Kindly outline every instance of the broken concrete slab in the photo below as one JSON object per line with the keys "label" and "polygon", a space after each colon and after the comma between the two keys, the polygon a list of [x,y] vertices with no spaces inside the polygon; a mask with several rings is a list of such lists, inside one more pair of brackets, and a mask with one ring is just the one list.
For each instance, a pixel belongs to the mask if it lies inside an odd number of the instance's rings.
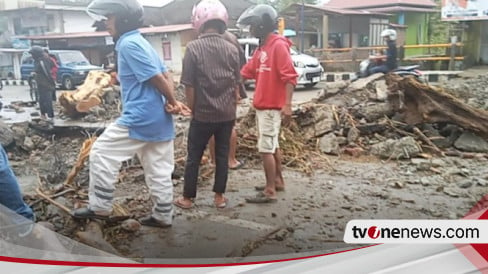
{"label": "broken concrete slab", "polygon": [[393,116],[394,112],[390,104],[385,102],[380,102],[382,103],[370,103],[362,105],[356,108],[354,112],[354,116],[357,118],[363,118],[368,122],[374,122],[386,116],[390,116],[389,117]]}
{"label": "broken concrete slab", "polygon": [[387,141],[376,144],[371,147],[371,153],[376,156],[383,158],[390,159],[407,159],[418,156],[422,151],[420,146],[413,137],[405,137],[398,140],[389,139]]}
{"label": "broken concrete slab", "polygon": [[379,80],[374,83],[374,88],[376,92],[375,100],[382,102],[384,102],[387,100],[388,94],[388,88],[385,80]]}
{"label": "broken concrete slab", "polygon": [[[309,106],[305,105],[295,112],[297,116],[295,119],[303,130],[303,134],[306,139],[311,139],[317,137],[322,136],[327,133],[333,131],[336,126],[336,121],[334,117],[334,113],[332,105],[327,105],[317,105]],[[313,108],[312,110],[309,108]]]}
{"label": "broken concrete slab", "polygon": [[353,82],[346,88],[346,92],[353,92],[365,89],[367,86],[369,84],[385,76],[384,75],[383,73],[377,73],[364,78],[360,78],[357,80]]}

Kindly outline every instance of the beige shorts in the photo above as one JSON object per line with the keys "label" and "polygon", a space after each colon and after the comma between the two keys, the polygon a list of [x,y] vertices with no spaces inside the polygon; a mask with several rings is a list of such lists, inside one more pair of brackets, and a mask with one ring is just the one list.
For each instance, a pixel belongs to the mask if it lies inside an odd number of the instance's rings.
{"label": "beige shorts", "polygon": [[258,132],[258,139],[257,148],[260,153],[275,153],[277,148],[279,148],[279,144],[278,142],[281,124],[281,111],[277,110],[256,110],[256,116]]}

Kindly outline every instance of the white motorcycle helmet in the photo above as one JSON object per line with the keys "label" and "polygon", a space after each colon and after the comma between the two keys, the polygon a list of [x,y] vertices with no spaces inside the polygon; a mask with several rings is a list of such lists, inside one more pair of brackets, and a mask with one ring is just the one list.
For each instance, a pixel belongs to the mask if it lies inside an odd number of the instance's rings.
{"label": "white motorcycle helmet", "polygon": [[380,36],[383,37],[387,37],[391,40],[396,40],[397,36],[397,32],[395,30],[391,29],[386,29],[382,31]]}

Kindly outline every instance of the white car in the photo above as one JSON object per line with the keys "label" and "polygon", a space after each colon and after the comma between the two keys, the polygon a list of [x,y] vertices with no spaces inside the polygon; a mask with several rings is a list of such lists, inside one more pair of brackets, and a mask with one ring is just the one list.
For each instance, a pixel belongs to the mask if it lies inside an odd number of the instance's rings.
{"label": "white car", "polygon": [[[313,87],[323,79],[324,70],[317,58],[304,54],[300,53],[290,47],[291,58],[292,57],[293,64],[298,75],[297,81],[297,85],[303,85],[306,87]],[[259,40],[256,38],[242,38],[238,39],[239,43],[243,48],[245,53],[246,59],[249,60],[252,56],[255,50],[259,44]]]}

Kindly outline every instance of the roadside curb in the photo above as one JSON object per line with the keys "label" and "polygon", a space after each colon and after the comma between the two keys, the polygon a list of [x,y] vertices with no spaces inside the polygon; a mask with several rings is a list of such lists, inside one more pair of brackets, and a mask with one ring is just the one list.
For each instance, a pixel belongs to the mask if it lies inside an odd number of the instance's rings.
{"label": "roadside curb", "polygon": [[[421,71],[423,76],[429,83],[442,82],[458,77],[464,71]],[[346,81],[351,80],[356,78],[356,72],[345,72],[329,73],[325,72],[324,74],[323,81],[328,82],[333,82]]]}
{"label": "roadside curb", "polygon": [[29,85],[27,80],[1,80],[3,86],[25,86]]}

